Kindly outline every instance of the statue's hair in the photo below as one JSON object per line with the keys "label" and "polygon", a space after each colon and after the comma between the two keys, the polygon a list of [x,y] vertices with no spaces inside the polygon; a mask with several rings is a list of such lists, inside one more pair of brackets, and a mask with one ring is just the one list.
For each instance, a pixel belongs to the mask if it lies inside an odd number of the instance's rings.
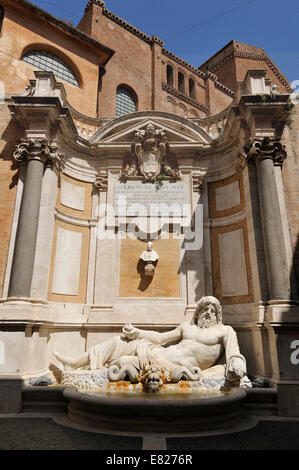
{"label": "statue's hair", "polygon": [[191,321],[191,324],[197,324],[198,318],[203,307],[207,305],[207,304],[211,304],[215,307],[216,311],[217,324],[222,322],[222,308],[220,303],[218,299],[212,296],[205,296],[200,299],[200,300],[197,305],[196,309]]}

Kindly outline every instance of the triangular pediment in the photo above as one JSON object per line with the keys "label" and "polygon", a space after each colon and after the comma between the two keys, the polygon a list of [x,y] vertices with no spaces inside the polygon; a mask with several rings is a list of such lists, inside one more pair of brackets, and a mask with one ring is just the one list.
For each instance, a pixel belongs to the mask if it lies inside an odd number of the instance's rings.
{"label": "triangular pediment", "polygon": [[167,113],[151,112],[133,113],[111,121],[100,129],[90,140],[90,144],[127,144],[132,142],[136,131],[144,130],[151,123],[156,129],[160,129],[165,132],[169,143],[176,144],[207,144],[211,142],[211,137],[198,126],[189,120],[173,115]]}

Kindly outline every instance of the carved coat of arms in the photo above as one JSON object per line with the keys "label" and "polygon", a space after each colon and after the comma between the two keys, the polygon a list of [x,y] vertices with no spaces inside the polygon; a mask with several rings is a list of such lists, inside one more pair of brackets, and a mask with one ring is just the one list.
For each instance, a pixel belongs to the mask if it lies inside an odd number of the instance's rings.
{"label": "carved coat of arms", "polygon": [[163,157],[166,155],[167,138],[165,134],[162,130],[155,130],[152,124],[149,124],[146,128],[146,130],[136,131],[133,144],[133,149],[138,159],[141,174],[148,180],[153,180],[161,173],[161,165]]}
{"label": "carved coat of arms", "polygon": [[168,158],[169,148],[166,134],[163,130],[154,128],[153,124],[148,124],[145,130],[140,130],[136,131],[133,139],[131,155],[127,156],[124,160],[124,165],[122,173],[122,178],[126,178],[130,176],[136,176],[139,172],[143,176],[145,181],[151,182],[155,182],[157,176],[161,174],[162,168],[166,176],[169,176],[174,179],[180,179],[181,175],[177,167],[177,163]]}

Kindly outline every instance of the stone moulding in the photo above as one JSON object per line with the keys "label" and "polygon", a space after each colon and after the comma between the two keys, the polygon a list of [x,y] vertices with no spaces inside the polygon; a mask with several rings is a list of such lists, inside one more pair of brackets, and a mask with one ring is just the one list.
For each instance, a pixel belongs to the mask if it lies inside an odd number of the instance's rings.
{"label": "stone moulding", "polygon": [[214,82],[216,88],[218,88],[232,98],[234,98],[235,94],[234,91],[233,91],[218,81],[216,79]]}

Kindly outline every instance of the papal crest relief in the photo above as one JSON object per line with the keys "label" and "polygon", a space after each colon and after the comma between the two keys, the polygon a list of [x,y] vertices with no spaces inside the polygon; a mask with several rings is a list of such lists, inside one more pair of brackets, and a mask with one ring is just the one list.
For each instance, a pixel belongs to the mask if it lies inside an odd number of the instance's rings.
{"label": "papal crest relief", "polygon": [[176,157],[172,156],[170,152],[167,137],[164,131],[160,129],[155,129],[152,124],[148,124],[145,130],[139,130],[135,132],[132,147],[131,154],[125,156],[122,169],[121,179],[126,179],[131,176],[135,176],[142,175],[147,182],[155,182],[157,177],[162,174],[170,177],[175,180],[181,179],[181,175],[177,163]]}

